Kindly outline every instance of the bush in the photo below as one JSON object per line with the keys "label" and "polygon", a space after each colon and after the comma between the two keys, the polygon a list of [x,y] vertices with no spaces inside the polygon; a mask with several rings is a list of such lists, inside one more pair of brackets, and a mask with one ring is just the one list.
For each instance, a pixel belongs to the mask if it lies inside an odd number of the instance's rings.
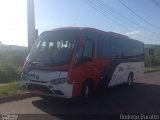
{"label": "bush", "polygon": [[21,72],[19,71],[21,71],[19,67],[14,65],[15,64],[4,62],[2,63],[0,63],[0,83],[4,83],[9,82],[20,79],[20,76]]}

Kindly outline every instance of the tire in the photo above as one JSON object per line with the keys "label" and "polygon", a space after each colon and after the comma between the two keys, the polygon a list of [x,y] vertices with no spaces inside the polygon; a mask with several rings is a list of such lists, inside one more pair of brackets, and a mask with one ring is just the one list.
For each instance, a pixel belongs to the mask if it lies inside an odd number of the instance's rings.
{"label": "tire", "polygon": [[88,81],[83,84],[80,96],[80,99],[83,101],[92,97],[93,95],[93,84],[90,82]]}
{"label": "tire", "polygon": [[133,84],[133,74],[131,72],[128,77],[128,81],[127,84],[130,88]]}

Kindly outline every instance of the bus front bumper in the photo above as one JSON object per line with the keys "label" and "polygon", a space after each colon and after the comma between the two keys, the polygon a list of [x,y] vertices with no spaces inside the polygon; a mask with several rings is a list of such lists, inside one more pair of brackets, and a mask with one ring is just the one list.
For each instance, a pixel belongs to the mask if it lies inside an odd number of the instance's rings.
{"label": "bus front bumper", "polygon": [[56,85],[49,83],[51,82],[47,82],[41,83],[43,82],[32,81],[28,79],[25,79],[23,75],[21,78],[22,82],[22,86],[26,89],[34,93],[41,95],[51,96],[53,97],[68,98],[72,98],[73,84],[68,84],[67,82],[59,84],[56,84]]}

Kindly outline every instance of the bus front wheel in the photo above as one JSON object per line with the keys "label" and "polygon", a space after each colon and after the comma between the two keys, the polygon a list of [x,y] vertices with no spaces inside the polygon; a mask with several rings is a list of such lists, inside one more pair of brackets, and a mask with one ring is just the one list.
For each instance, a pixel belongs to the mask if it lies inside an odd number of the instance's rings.
{"label": "bus front wheel", "polygon": [[93,86],[92,82],[88,81],[87,81],[83,84],[80,96],[81,99],[84,100],[90,98],[91,98],[91,97],[93,94]]}

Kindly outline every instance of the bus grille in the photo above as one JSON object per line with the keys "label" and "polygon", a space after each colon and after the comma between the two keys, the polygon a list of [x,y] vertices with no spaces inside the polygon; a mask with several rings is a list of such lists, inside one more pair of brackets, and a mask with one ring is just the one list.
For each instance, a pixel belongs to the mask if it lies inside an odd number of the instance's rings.
{"label": "bus grille", "polygon": [[35,90],[41,91],[47,94],[54,94],[49,88],[43,85],[29,84],[27,87],[27,89],[33,91],[37,91]]}

